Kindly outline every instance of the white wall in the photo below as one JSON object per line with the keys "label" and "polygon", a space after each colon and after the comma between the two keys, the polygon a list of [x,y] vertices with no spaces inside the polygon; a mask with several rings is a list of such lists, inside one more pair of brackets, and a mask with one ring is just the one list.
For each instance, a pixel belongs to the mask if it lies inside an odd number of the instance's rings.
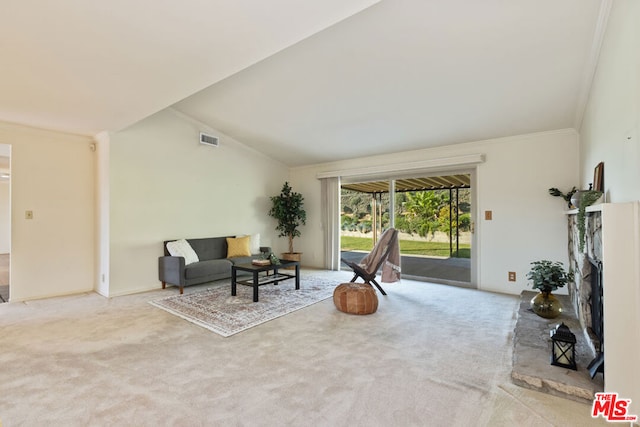
{"label": "white wall", "polygon": [[109,273],[110,269],[110,225],[109,210],[110,206],[109,199],[110,195],[109,162],[110,137],[108,132],[102,132],[94,137],[95,141],[97,161],[96,164],[96,194],[95,198],[96,204],[96,237],[97,241],[96,252],[96,291],[103,296],[108,296],[110,279]]}
{"label": "white wall", "polygon": [[640,199],[640,72],[640,3],[636,0],[614,0],[612,6],[589,101],[581,130],[581,170],[583,183],[591,182],[593,169],[598,162],[604,161],[606,200],[615,204],[603,206],[603,236],[609,236],[603,246],[606,257],[604,267],[605,379],[605,391],[621,393],[621,398],[632,399],[631,414],[640,415],[640,277],[640,218],[638,203],[632,203]]}
{"label": "white wall", "polygon": [[[308,219],[296,248],[304,253],[303,260],[305,265],[320,267],[324,265],[323,239],[320,214],[320,182],[316,177],[320,172],[382,166],[472,154],[485,154],[487,160],[477,167],[477,185],[475,189],[479,216],[484,219],[484,210],[493,211],[493,221],[476,220],[477,245],[474,249],[478,257],[478,289],[515,294],[530,287],[525,276],[533,260],[550,259],[568,263],[566,205],[563,200],[549,195],[548,188],[555,187],[567,190],[578,183],[578,146],[577,135],[573,129],[529,135],[357,159],[293,169],[290,177],[294,188],[305,196]],[[507,281],[508,270],[517,272],[517,283]]]}
{"label": "white wall", "polygon": [[[90,291],[94,288],[94,154],[90,148],[92,140],[85,137],[37,129],[0,122],[0,143],[12,145],[11,181],[12,194],[11,207],[12,223],[11,274],[11,301],[17,301]],[[25,219],[25,210],[33,210],[33,219]]]}
{"label": "white wall", "polygon": [[605,181],[606,202],[623,202],[640,200],[640,27],[640,3],[636,0],[614,0],[611,10],[588,105],[580,132],[581,142],[581,180],[584,189],[593,179],[593,170],[598,163],[603,161],[605,166]]}
{"label": "white wall", "polygon": [[[269,196],[278,194],[288,174],[288,169],[277,161],[264,156],[211,129],[206,129],[172,109],[166,109],[122,131],[109,135],[109,188],[110,248],[109,295],[117,295],[159,288],[157,257],[163,255],[162,242],[168,239],[225,236],[241,234],[260,233],[262,244],[275,246],[286,243],[275,237],[275,222],[267,215],[270,205]],[[199,131],[205,131],[220,136],[220,146],[216,148],[199,144]]]}
{"label": "white wall", "polygon": [[10,203],[10,182],[0,181],[0,254],[5,254],[10,253],[11,243],[11,226]]}
{"label": "white wall", "polygon": [[[0,181],[0,254],[5,254],[10,252],[11,240],[11,231],[10,198],[10,181]],[[6,157],[10,157],[11,149],[10,145],[4,144],[0,144],[0,156]],[[11,173],[9,168],[4,169],[0,167],[0,173]]]}

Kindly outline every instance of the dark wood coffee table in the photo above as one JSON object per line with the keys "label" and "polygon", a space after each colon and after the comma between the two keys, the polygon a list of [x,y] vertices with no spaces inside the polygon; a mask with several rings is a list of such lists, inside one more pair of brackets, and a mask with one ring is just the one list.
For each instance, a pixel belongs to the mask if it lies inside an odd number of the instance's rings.
{"label": "dark wood coffee table", "polygon": [[[293,261],[281,260],[281,265],[270,265],[262,266],[250,264],[240,264],[232,266],[231,295],[236,297],[237,284],[245,285],[253,287],[253,301],[258,303],[258,288],[263,285],[270,284],[277,284],[282,281],[290,279],[295,279],[295,290],[300,289],[299,262]],[[237,280],[237,271],[244,271],[252,273],[252,280]],[[295,267],[294,274],[279,272],[279,270],[289,267]],[[258,273],[266,273],[261,275]]]}

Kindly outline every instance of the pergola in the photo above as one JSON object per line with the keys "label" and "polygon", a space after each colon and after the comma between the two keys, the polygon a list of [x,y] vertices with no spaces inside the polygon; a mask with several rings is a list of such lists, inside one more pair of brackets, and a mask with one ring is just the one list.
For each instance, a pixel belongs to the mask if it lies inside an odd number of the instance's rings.
{"label": "pergola", "polygon": [[[458,189],[471,188],[470,174],[458,174],[454,175],[399,179],[394,180],[395,192],[449,190],[449,219],[453,214],[452,202],[455,190],[456,207],[458,205],[459,200],[458,195]],[[358,183],[342,184],[341,188],[359,192],[366,193],[372,195],[372,201],[374,240],[374,245],[377,239],[378,204],[381,204],[381,194],[389,193],[390,189],[389,180],[374,181]],[[450,249],[450,255],[453,255],[453,235],[451,226],[449,231]],[[456,252],[459,252],[459,230],[456,226]],[[459,223],[459,213],[456,208],[456,223]],[[382,213],[380,210],[380,225],[382,221],[381,219]]]}
{"label": "pergola", "polygon": [[[419,178],[401,179],[395,180],[395,192],[439,190],[449,189],[450,190],[464,188],[470,188],[470,175],[466,174],[461,175],[439,176]],[[380,194],[389,192],[389,180],[348,184],[343,184],[341,188],[372,194]]]}

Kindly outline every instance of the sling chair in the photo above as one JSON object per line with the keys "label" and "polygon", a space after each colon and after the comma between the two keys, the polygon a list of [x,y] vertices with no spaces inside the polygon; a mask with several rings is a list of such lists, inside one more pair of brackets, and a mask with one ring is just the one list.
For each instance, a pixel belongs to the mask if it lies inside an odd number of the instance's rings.
{"label": "sling chair", "polygon": [[383,233],[371,252],[358,263],[346,260],[341,257],[341,261],[352,269],[354,273],[354,275],[350,282],[355,282],[359,276],[365,283],[375,285],[383,295],[387,295],[375,278],[378,272],[388,258],[391,252],[395,249],[396,253],[399,253],[398,244],[398,232],[395,228],[390,228]]}

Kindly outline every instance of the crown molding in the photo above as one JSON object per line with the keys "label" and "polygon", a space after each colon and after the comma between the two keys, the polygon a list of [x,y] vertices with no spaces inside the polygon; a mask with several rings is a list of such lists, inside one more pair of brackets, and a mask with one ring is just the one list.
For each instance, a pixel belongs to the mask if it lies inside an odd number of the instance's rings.
{"label": "crown molding", "polygon": [[574,120],[574,128],[579,131],[581,127],[586,109],[589,99],[595,75],[602,45],[606,31],[611,8],[614,0],[602,0],[591,46],[588,59],[584,71],[580,88],[579,98],[576,109],[576,114]]}

